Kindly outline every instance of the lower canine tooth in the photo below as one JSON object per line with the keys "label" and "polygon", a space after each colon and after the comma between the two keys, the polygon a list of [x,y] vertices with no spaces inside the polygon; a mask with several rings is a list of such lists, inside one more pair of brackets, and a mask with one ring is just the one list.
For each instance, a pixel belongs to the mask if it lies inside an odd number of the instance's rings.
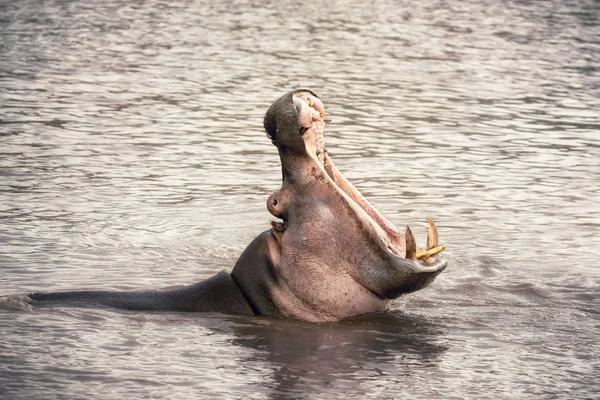
{"label": "lower canine tooth", "polygon": [[425,250],[419,249],[416,253],[416,259],[426,259],[430,257],[434,256],[440,253],[446,249],[448,247],[445,245],[441,245],[443,246],[438,246],[434,248]]}
{"label": "lower canine tooth", "polygon": [[405,258],[413,260],[417,260],[416,249],[416,243],[411,231],[409,227],[406,227],[405,242],[406,240],[406,251]]}
{"label": "lower canine tooth", "polygon": [[426,249],[429,250],[438,247],[438,233],[434,223],[432,219],[430,217],[428,220],[428,231],[427,244]]}

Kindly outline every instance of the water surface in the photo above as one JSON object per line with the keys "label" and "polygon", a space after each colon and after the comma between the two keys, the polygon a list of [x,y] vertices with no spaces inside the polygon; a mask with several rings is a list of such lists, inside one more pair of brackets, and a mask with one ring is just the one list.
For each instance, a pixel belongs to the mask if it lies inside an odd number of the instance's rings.
{"label": "water surface", "polygon": [[591,398],[599,391],[600,253],[600,3],[591,1],[315,2],[134,2],[110,1],[0,1],[0,295],[77,288],[128,289],[192,283],[231,267],[245,246],[270,224],[264,201],[281,185],[278,154],[262,132],[262,118],[269,104],[283,93],[299,87],[311,88],[322,98],[333,121],[327,132],[328,148],[338,167],[389,219],[400,226],[409,225],[423,244],[428,216],[435,218],[451,265],[429,288],[396,302],[388,313],[363,316],[331,325],[230,316],[78,309],[29,310],[18,302],[1,304],[0,318],[0,397],[11,398],[474,398]]}

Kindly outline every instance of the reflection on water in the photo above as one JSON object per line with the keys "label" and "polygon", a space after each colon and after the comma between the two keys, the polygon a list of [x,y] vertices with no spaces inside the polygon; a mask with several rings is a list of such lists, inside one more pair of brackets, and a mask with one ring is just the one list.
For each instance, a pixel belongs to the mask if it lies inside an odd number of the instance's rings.
{"label": "reflection on water", "polygon": [[298,87],[312,88],[323,100],[333,121],[327,131],[328,148],[337,165],[392,222],[410,225],[421,243],[425,240],[426,216],[435,218],[452,264],[431,287],[395,304],[392,314],[367,316],[337,324],[315,325],[264,319],[65,310],[27,311],[16,305],[0,304],[0,398],[56,397],[297,397],[324,398],[447,397],[450,393],[462,398],[585,396],[597,391],[598,349],[597,341],[600,243],[600,114],[600,4],[590,1],[360,2],[143,2],[0,1],[0,294],[88,287],[117,288],[148,287],[193,282],[233,266],[237,256],[256,235],[270,225],[264,201],[280,185],[279,157],[262,132],[262,116],[269,104],[281,94]]}
{"label": "reflection on water", "polygon": [[[260,319],[252,324],[239,325],[235,327],[236,338],[231,343],[254,349],[263,356],[261,361],[273,366],[269,393],[273,398],[286,397],[329,398],[337,394],[349,391],[356,395],[365,396],[372,395],[377,382],[384,382],[388,385],[398,385],[408,379],[416,378],[428,368],[435,367],[437,358],[447,349],[440,341],[440,328],[432,322],[417,316],[377,314],[354,318],[339,323],[317,325],[291,321],[272,321]],[[243,362],[253,362],[254,355]]]}

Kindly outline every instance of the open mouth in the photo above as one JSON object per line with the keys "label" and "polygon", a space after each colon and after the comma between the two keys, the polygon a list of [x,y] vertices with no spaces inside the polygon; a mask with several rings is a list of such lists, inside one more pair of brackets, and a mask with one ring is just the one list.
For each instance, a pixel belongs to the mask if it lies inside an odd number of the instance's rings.
{"label": "open mouth", "polygon": [[[409,227],[407,227],[404,235],[366,200],[362,195],[338,170],[329,156],[325,147],[324,134],[325,127],[329,121],[326,117],[324,105],[313,93],[306,91],[299,91],[293,94],[293,100],[301,127],[301,132],[305,147],[308,154],[322,170],[324,176],[328,177],[337,191],[341,194],[357,215],[375,234],[388,251],[397,257],[417,261],[422,266],[434,265],[438,263],[436,256],[446,249],[445,245],[440,246],[438,240],[438,233],[433,221],[429,218],[427,242],[425,248],[417,248],[416,242]],[[278,227],[284,229],[281,225],[274,225],[274,229]]]}

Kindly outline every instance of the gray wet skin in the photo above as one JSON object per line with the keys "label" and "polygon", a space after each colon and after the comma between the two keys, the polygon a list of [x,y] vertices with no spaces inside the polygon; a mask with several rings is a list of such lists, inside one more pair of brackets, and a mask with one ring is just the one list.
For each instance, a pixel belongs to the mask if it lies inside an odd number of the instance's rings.
{"label": "gray wet skin", "polygon": [[273,316],[310,321],[332,321],[383,309],[389,300],[425,287],[446,267],[446,261],[432,256],[423,261],[414,260],[416,247],[409,231],[404,238],[396,228],[372,207],[335,167],[324,146],[325,110],[323,104],[312,91],[300,90],[286,94],[273,103],[265,115],[264,125],[267,135],[278,149],[282,165],[283,181],[281,189],[270,196],[267,202],[268,211],[282,221],[273,223],[273,228],[262,233],[250,243],[239,258],[230,274],[224,271],[200,283],[175,289],[144,291],[76,291],[28,294],[28,298],[37,306],[105,306],[136,310],[216,312]]}

